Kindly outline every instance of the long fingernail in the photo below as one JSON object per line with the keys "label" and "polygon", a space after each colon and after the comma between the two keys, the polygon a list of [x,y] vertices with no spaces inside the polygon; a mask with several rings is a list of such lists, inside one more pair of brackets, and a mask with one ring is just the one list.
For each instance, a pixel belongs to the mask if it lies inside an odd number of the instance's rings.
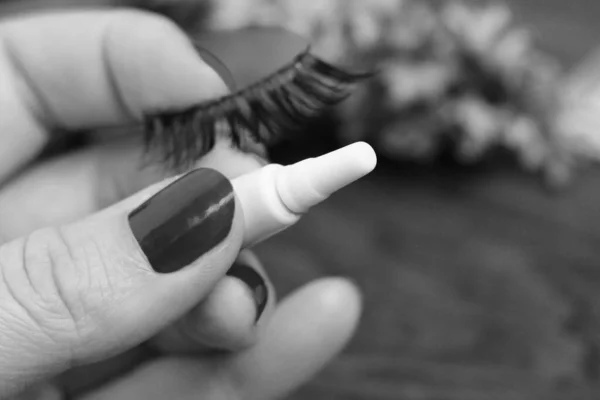
{"label": "long fingernail", "polygon": [[228,235],[231,229],[235,210],[235,203],[233,187],[228,179],[217,171],[210,169],[197,169],[187,174],[162,190],[129,214],[129,222],[131,229],[141,248],[155,271],[161,273],[175,272],[189,265],[222,242]]}
{"label": "long fingernail", "polygon": [[235,277],[245,283],[250,290],[256,306],[256,312],[255,323],[259,320],[266,306],[268,299],[268,289],[262,276],[254,269],[246,265],[236,262],[229,270],[226,275],[231,277]]}
{"label": "long fingernail", "polygon": [[227,66],[213,53],[206,49],[201,47],[198,43],[194,43],[196,50],[202,59],[221,77],[229,90],[233,93],[237,89],[235,80],[231,72]]}

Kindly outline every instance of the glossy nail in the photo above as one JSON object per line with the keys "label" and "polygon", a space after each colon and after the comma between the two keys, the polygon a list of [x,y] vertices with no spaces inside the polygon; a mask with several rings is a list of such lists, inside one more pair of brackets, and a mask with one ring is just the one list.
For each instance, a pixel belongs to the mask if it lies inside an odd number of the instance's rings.
{"label": "glossy nail", "polygon": [[160,273],[168,273],[177,271],[189,265],[222,242],[228,235],[231,229],[235,210],[235,200],[233,188],[229,180],[217,171],[210,169],[197,169],[185,175],[162,190],[129,214],[129,224],[135,237],[154,270]]}
{"label": "glossy nail", "polygon": [[255,322],[258,322],[266,306],[268,299],[268,289],[264,279],[256,270],[248,266],[238,262],[236,262],[229,270],[226,275],[232,277],[234,277],[244,282],[249,289],[254,300],[256,308],[256,313]]}

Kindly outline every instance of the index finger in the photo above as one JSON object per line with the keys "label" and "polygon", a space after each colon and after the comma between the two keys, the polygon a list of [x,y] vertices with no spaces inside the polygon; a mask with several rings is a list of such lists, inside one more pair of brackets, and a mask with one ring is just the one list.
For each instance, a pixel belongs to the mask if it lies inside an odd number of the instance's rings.
{"label": "index finger", "polygon": [[8,173],[32,158],[47,142],[52,128],[72,130],[116,125],[139,121],[146,111],[185,106],[226,93],[226,86],[216,72],[203,62],[186,35],[174,23],[159,15],[142,11],[106,9],[50,12],[9,19],[0,23],[0,111],[0,181]]}

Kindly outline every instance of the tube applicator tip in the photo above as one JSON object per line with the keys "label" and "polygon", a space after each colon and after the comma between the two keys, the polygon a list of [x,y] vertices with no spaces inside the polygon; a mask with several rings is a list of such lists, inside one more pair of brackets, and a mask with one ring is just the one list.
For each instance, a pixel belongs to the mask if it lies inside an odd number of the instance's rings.
{"label": "tube applicator tip", "polygon": [[370,173],[376,167],[377,157],[371,146],[363,142],[358,142],[319,157],[307,159],[291,165],[271,164],[237,178],[232,181],[237,196],[243,211],[245,231],[243,245],[248,248],[293,225],[312,207],[327,199],[331,194]]}
{"label": "tube applicator tip", "polygon": [[328,196],[351,183],[363,177],[369,173],[375,168],[377,161],[376,153],[371,146],[364,142],[357,142],[318,158],[314,159],[313,186],[316,191]]}
{"label": "tube applicator tip", "polygon": [[277,180],[277,190],[282,201],[290,211],[300,214],[305,212],[325,199],[335,192],[370,173],[375,167],[377,163],[376,153],[371,146],[364,142],[357,142],[322,156],[305,160],[286,167],[282,170]]}

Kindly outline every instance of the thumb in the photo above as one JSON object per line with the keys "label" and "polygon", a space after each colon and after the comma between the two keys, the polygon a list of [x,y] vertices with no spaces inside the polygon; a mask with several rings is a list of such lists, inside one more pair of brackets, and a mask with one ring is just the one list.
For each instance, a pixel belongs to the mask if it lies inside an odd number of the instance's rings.
{"label": "thumb", "polygon": [[0,398],[21,389],[33,381],[57,374],[76,365],[99,360],[123,351],[151,337],[183,314],[205,297],[234,261],[241,247],[243,223],[231,184],[222,174],[210,169],[198,169],[176,179],[153,186],[114,206],[90,217],[66,226],[43,229],[0,246]]}

